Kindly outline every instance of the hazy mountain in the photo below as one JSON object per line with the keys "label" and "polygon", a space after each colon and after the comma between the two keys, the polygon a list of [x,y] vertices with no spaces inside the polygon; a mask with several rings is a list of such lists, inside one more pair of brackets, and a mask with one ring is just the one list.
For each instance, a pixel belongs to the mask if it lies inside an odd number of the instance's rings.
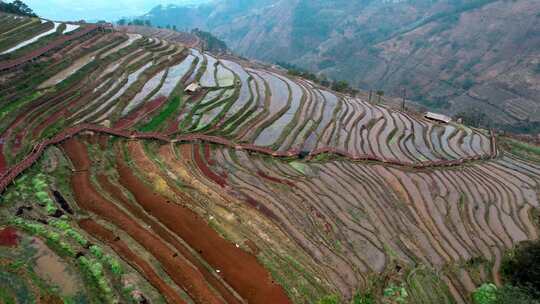
{"label": "hazy mountain", "polygon": [[387,1],[371,0],[353,1],[291,0],[257,1],[224,0],[193,8],[175,6],[154,8],[147,16],[155,24],[175,24],[181,28],[201,27],[224,39],[233,50],[242,55],[272,62],[284,61],[340,79],[344,79],[356,86],[366,89],[383,89],[387,94],[400,95],[403,86],[409,97],[431,108],[450,114],[465,112],[486,113],[497,126],[520,131],[538,130],[540,123],[540,17],[540,2],[533,0],[508,1],[504,0],[447,0]]}

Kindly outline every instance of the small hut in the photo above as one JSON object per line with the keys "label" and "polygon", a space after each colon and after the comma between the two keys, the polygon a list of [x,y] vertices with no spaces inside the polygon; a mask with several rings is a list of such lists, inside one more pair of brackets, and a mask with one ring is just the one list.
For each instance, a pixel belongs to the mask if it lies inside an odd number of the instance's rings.
{"label": "small hut", "polygon": [[189,94],[193,94],[198,92],[201,88],[199,84],[195,82],[193,83],[192,83],[185,88],[185,92]]}
{"label": "small hut", "polygon": [[114,32],[114,25],[111,23],[105,22],[104,22],[96,24],[98,25],[98,30],[102,32]]}
{"label": "small hut", "polygon": [[453,120],[449,117],[445,115],[431,112],[427,112],[424,116],[426,118],[430,120],[435,121],[442,123],[446,123],[446,124],[452,121]]}

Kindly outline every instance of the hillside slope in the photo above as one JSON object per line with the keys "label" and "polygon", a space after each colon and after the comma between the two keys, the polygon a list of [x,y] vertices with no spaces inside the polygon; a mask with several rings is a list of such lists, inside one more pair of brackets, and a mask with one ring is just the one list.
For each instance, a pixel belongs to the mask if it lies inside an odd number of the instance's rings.
{"label": "hillside slope", "polygon": [[[231,49],[242,55],[271,62],[284,61],[340,79],[364,89],[382,89],[389,95],[401,96],[402,88],[406,88],[408,97],[432,109],[454,115],[462,112],[473,113],[486,113],[492,126],[516,132],[538,132],[540,128],[539,96],[540,80],[540,38],[536,33],[540,32],[540,4],[533,0],[512,1],[500,0],[406,1],[309,1],[305,0],[285,1],[274,0],[272,4],[264,1],[231,13],[225,9],[215,9],[210,5],[205,7],[204,18],[199,18],[196,26],[209,29],[227,42]],[[148,17],[156,24],[173,21],[161,17],[187,11],[179,7],[169,10],[156,11]],[[239,5],[234,1],[220,1],[220,7]]]}
{"label": "hillside slope", "polygon": [[0,58],[0,302],[13,303],[165,303],[230,304],[347,303],[374,299],[383,303],[470,303],[476,287],[490,281],[502,287],[501,266],[505,254],[521,242],[538,239],[540,168],[538,148],[500,138],[493,132],[456,123],[437,123],[414,113],[396,111],[384,105],[332,91],[272,67],[226,55],[218,56],[193,48],[198,41],[189,35],[163,30],[127,28],[141,33],[116,31],[104,24],[71,24],[0,14],[0,44],[5,53]]}

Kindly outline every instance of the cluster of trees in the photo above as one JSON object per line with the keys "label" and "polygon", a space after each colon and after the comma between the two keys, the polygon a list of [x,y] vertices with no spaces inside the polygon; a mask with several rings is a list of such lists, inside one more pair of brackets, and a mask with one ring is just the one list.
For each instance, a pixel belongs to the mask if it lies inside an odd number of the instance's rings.
{"label": "cluster of trees", "polygon": [[501,273],[506,281],[511,285],[526,291],[536,299],[540,299],[540,241],[533,242],[525,242],[512,251],[503,261],[501,268]]}
{"label": "cluster of trees", "polygon": [[[175,31],[179,31],[177,30],[177,26],[176,25],[172,25],[172,26],[169,24],[167,24],[164,28]],[[158,28],[160,28],[159,25]]]}
{"label": "cluster of trees", "polygon": [[24,2],[20,0],[16,0],[11,3],[8,3],[0,0],[0,11],[2,12],[14,14],[23,16],[36,17],[38,17],[37,16],[30,7],[27,6]]}
{"label": "cluster of trees", "polygon": [[473,108],[467,111],[463,111],[455,115],[455,120],[461,119],[464,124],[477,128],[481,128],[488,129],[492,127],[492,123],[489,117],[483,112],[479,109]]}
{"label": "cluster of trees", "polygon": [[206,32],[201,30],[197,28],[194,28],[191,33],[197,36],[202,40],[206,50],[213,52],[227,52],[228,48],[225,42],[216,37],[209,32]]}
{"label": "cluster of trees", "polygon": [[335,91],[340,92],[349,93],[354,95],[358,93],[358,90],[352,88],[348,82],[344,80],[329,80],[326,75],[322,74],[321,75],[317,75],[314,73],[298,67],[292,64],[284,62],[276,62],[276,64],[286,69],[289,75],[294,76],[301,77],[312,81],[320,85],[325,87],[330,88]]}
{"label": "cluster of trees", "polygon": [[136,19],[132,20],[121,19],[117,21],[117,24],[121,26],[130,25],[142,26],[146,26],[151,27],[152,25],[150,21],[151,20],[148,20]]}
{"label": "cluster of trees", "polygon": [[[150,20],[135,19],[131,20],[123,19],[119,19],[116,23],[121,26],[126,26],[124,25],[132,26],[130,25],[141,26],[151,27],[153,26]],[[165,28],[171,30],[177,31],[177,27],[178,26],[169,24],[164,27],[160,26],[157,26],[157,28]]]}
{"label": "cluster of trees", "polygon": [[474,304],[540,304],[540,262],[540,240],[533,242],[526,242],[520,245],[510,252],[504,259],[501,266],[501,273],[506,285],[501,288],[497,288],[494,284],[483,284],[473,295]]}

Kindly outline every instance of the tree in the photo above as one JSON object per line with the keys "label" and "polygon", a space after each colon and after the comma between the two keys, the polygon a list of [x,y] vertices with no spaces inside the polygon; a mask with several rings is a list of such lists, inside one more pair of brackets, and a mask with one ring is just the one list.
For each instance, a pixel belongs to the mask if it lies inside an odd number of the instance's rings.
{"label": "tree", "polygon": [[344,92],[350,89],[349,83],[347,81],[341,80],[339,81],[334,81],[332,85],[332,90],[339,92]]}
{"label": "tree", "polygon": [[138,19],[136,19],[132,21],[133,25],[140,26],[144,26],[145,24],[144,20]]}
{"label": "tree", "polygon": [[151,21],[149,20],[145,20],[144,23],[145,26],[149,27],[153,26],[151,24]]}
{"label": "tree", "polygon": [[24,15],[31,16],[35,16],[34,12],[22,1],[21,0],[17,0],[12,3],[18,11],[22,12]]}
{"label": "tree", "polygon": [[489,283],[491,284],[484,284],[477,289],[476,290],[473,294],[473,300],[474,304],[494,304],[497,299],[497,289],[496,285]]}
{"label": "tree", "polygon": [[204,42],[204,47],[205,45],[206,49],[212,52],[225,52],[229,49],[228,48],[225,42],[216,37],[209,32],[205,32],[197,28],[192,30],[192,34],[196,35],[197,36]]}
{"label": "tree", "polygon": [[376,94],[378,97],[378,101],[380,104],[382,96],[384,96],[384,91],[380,90],[378,90],[377,92],[376,90]]}
{"label": "tree", "polygon": [[125,19],[121,19],[117,21],[117,24],[121,26],[122,26],[126,25],[127,21]]}
{"label": "tree", "polygon": [[3,1],[0,1],[0,11],[13,14],[32,17],[37,17],[37,16],[30,7],[27,6],[24,2],[20,0],[17,0],[11,3],[7,3]]}
{"label": "tree", "polygon": [[514,286],[526,289],[533,293],[538,298],[540,298],[540,262],[540,241],[534,242],[526,242],[520,245],[516,248],[508,255],[504,258],[501,268],[501,273],[507,282]]}

